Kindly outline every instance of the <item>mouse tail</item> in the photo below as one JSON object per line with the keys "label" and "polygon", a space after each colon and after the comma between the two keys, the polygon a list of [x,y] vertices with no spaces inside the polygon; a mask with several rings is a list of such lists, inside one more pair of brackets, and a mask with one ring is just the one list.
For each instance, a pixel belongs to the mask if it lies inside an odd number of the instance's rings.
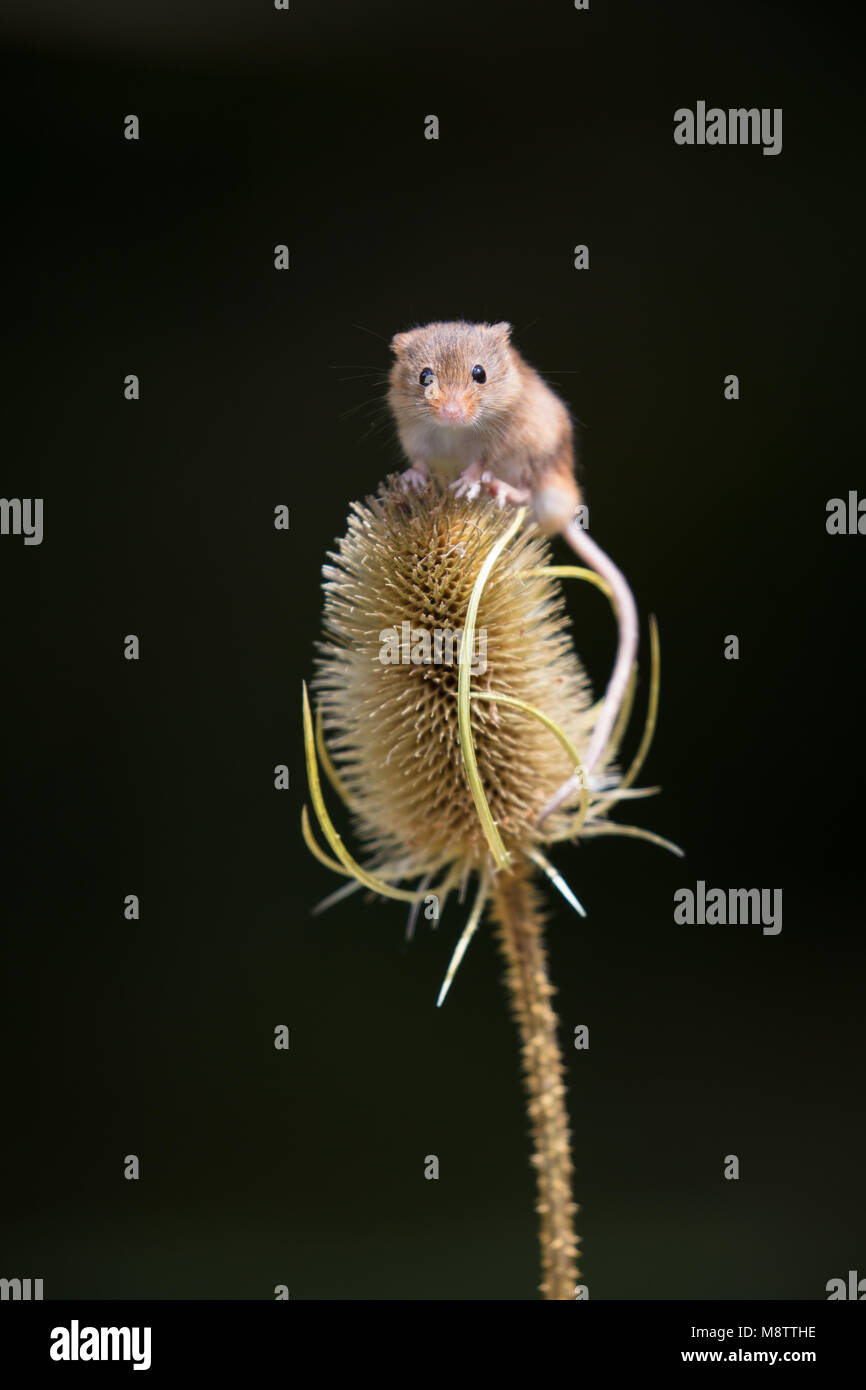
{"label": "mouse tail", "polygon": [[576,521],[570,519],[563,529],[562,534],[575,553],[609,584],[619,630],[617,653],[599,716],[593,730],[580,773],[573,774],[559,789],[543,809],[538,820],[539,825],[582,786],[581,779],[590,775],[605,753],[627,690],[637,652],[639,631],[636,605],[627,581],[616,565]]}

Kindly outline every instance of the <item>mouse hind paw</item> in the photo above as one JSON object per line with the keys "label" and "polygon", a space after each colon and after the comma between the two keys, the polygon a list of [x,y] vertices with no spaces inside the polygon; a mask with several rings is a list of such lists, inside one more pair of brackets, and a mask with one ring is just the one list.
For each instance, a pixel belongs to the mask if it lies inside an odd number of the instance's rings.
{"label": "mouse hind paw", "polygon": [[516,487],[486,474],[485,484],[490,495],[497,501],[501,509],[508,504],[516,506],[526,505],[531,499],[530,489],[523,487]]}

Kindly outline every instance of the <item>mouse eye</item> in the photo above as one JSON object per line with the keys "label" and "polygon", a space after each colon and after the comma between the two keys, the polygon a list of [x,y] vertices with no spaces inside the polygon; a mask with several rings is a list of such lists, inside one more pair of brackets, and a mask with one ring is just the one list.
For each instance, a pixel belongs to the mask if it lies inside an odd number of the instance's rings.
{"label": "mouse eye", "polygon": [[479,365],[477,365],[472,368],[471,375],[472,379],[480,384],[484,384],[487,380],[486,373],[483,367]]}
{"label": "mouse eye", "polygon": [[421,372],[419,378],[419,382],[422,386],[427,387],[432,383],[434,375],[432,368],[426,366]]}

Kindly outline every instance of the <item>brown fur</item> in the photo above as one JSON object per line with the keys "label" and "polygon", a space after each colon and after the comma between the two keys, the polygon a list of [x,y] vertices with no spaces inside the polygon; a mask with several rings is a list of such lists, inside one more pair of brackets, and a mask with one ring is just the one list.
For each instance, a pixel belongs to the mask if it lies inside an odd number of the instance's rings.
{"label": "brown fur", "polygon": [[[476,492],[483,486],[503,502],[531,502],[538,524],[547,532],[560,530],[571,518],[581,498],[574,475],[573,425],[566,406],[511,344],[509,323],[479,324],[458,321],[433,323],[395,336],[391,345],[395,358],[390,375],[388,398],[402,445],[412,466],[407,477],[421,486],[431,464],[459,474],[458,489]],[[484,367],[487,382],[477,383],[471,375],[474,366]],[[433,381],[424,388],[418,379],[425,367],[433,372]]]}

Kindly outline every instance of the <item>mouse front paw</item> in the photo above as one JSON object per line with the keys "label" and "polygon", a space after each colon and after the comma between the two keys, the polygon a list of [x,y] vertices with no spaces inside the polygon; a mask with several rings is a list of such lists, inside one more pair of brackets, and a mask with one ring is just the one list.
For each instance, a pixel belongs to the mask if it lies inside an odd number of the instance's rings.
{"label": "mouse front paw", "polygon": [[481,483],[466,478],[462,475],[450,485],[451,489],[457,498],[465,498],[470,501],[474,500],[480,493],[481,489]]}
{"label": "mouse front paw", "polygon": [[468,466],[450,486],[456,497],[472,501],[480,494],[483,483],[488,475],[483,472],[479,463],[473,463]]}
{"label": "mouse front paw", "polygon": [[403,472],[400,479],[404,491],[408,491],[411,488],[419,492],[425,489],[429,480],[426,468],[413,466]]}

